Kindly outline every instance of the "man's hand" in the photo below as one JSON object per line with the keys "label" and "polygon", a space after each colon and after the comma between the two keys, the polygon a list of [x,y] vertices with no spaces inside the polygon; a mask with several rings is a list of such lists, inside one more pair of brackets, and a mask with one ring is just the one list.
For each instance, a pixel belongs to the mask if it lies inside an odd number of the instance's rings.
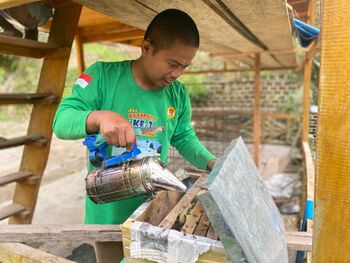
{"label": "man's hand", "polygon": [[211,171],[215,165],[216,163],[216,159],[212,159],[214,160],[210,160],[207,165],[208,170]]}
{"label": "man's hand", "polygon": [[86,131],[90,134],[100,132],[108,144],[113,145],[117,147],[126,147],[127,151],[131,151],[133,143],[135,142],[134,130],[127,119],[116,113],[111,111],[92,111],[88,117],[86,123]]}

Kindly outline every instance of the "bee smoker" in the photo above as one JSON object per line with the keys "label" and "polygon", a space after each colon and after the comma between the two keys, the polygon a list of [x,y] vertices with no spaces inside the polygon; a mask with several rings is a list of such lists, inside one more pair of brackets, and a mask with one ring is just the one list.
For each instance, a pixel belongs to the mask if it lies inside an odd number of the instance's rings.
{"label": "bee smoker", "polygon": [[86,190],[88,195],[95,204],[106,203],[149,193],[153,193],[159,190],[182,191],[186,191],[186,186],[173,174],[169,171],[158,157],[145,157],[141,159],[134,159],[141,151],[134,145],[132,151],[118,156],[114,156],[107,158],[106,149],[107,143],[95,146],[96,136],[92,135],[85,138],[84,143],[90,151],[89,156],[90,162],[96,166],[100,167],[88,173],[86,180]]}

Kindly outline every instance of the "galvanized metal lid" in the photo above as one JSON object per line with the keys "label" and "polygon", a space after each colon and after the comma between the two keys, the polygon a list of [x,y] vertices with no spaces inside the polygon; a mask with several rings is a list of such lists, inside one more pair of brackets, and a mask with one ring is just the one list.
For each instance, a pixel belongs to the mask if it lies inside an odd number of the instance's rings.
{"label": "galvanized metal lid", "polygon": [[277,262],[281,263],[288,262],[288,253],[285,238],[285,233],[283,220],[272,198],[267,191],[264,185],[260,175],[242,139],[238,138],[232,142],[209,175],[206,185],[209,191],[199,196],[199,199],[205,211],[220,239],[231,258],[232,262],[245,262],[243,261],[264,263]]}

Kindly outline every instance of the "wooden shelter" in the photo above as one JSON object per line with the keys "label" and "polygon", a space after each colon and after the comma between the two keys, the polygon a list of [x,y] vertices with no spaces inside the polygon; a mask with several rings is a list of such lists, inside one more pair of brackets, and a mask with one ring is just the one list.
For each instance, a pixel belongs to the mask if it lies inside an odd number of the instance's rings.
{"label": "wooden shelter", "polygon": [[[2,140],[0,144],[0,149],[24,144],[25,146],[19,172],[1,177],[0,185],[16,182],[16,189],[13,204],[0,211],[0,218],[10,217],[10,223],[30,223],[34,211],[41,178],[46,165],[52,133],[51,125],[55,111],[62,94],[72,41],[76,37],[82,69],[83,71],[83,44],[98,41],[112,41],[138,45],[142,39],[144,29],[155,14],[167,8],[179,8],[190,14],[197,23],[201,36],[201,49],[223,58],[227,61],[229,70],[234,71],[250,70],[256,73],[254,96],[254,160],[259,165],[260,123],[259,76],[261,70],[282,69],[297,69],[296,49],[293,43],[291,16],[292,11],[284,1],[271,0],[265,1],[224,1],[206,0],[184,1],[151,1],[81,0],[71,1],[45,0],[56,8],[50,31],[48,43],[40,43],[22,39],[0,36],[0,52],[10,54],[44,59],[37,92],[33,94],[0,95],[0,105],[28,103],[34,104],[27,136]],[[313,257],[315,262],[346,262],[350,259],[348,225],[350,217],[347,207],[350,199],[349,158],[349,121],[348,106],[350,98],[349,91],[349,59],[346,55],[349,51],[350,29],[343,26],[350,24],[350,2],[346,0],[335,1],[323,0],[322,21],[322,39],[316,42],[305,52],[304,71],[304,87],[303,144],[306,163],[307,199],[313,201],[314,167],[307,141],[309,117],[309,98],[312,61],[313,56],[322,45],[320,93],[319,106],[321,110],[318,121],[315,202],[315,226],[313,238]],[[288,0],[289,3],[304,21],[315,24],[316,0]],[[32,0],[0,0],[0,9],[7,8],[36,1]],[[78,24],[82,4],[84,6],[81,19]],[[311,220],[308,225],[308,231],[312,232]],[[55,82],[50,81],[53,74],[56,78]]]}

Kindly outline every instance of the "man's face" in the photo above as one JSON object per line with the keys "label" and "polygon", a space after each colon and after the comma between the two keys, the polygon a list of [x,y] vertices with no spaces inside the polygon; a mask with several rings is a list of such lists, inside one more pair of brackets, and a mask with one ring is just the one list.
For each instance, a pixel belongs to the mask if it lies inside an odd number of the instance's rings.
{"label": "man's face", "polygon": [[186,67],[190,65],[197,51],[197,48],[184,44],[176,40],[170,47],[163,49],[154,52],[153,47],[149,42],[144,44],[143,49],[143,58],[145,70],[145,73],[148,79],[154,86],[154,88],[162,88],[170,84],[179,77],[180,77]]}

